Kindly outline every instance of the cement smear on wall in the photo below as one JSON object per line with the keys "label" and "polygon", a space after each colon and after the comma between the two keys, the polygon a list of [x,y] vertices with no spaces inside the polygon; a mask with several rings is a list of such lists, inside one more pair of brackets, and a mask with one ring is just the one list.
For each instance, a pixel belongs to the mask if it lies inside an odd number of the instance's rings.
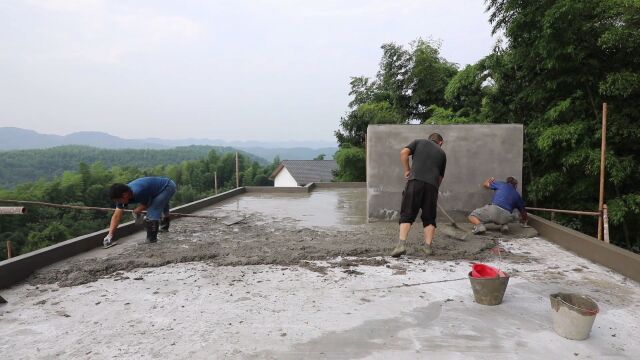
{"label": "cement smear on wall", "polygon": [[[145,244],[143,231],[120,240],[120,244],[109,249],[97,249],[37,271],[28,281],[34,284],[48,284],[58,282],[61,287],[88,283],[117,272],[146,267],[157,267],[169,264],[197,261],[205,261],[213,265],[300,265],[305,266],[304,260],[327,260],[339,257],[357,257],[376,265],[384,265],[386,261],[380,257],[389,255],[398,238],[398,225],[394,223],[377,223],[354,225],[336,224],[321,226],[308,226],[308,220],[302,215],[319,211],[327,211],[327,196],[320,196],[314,202],[310,195],[288,196],[289,211],[283,208],[278,212],[268,211],[269,197],[257,197],[253,195],[243,195],[239,203],[232,199],[220,205],[199,213],[218,216],[241,215],[247,216],[243,222],[230,226],[207,219],[186,218],[174,221],[170,233],[162,234],[157,244]],[[490,233],[486,236],[471,236],[464,241],[443,231],[438,231],[434,243],[435,255],[428,260],[471,260],[480,261],[494,257],[490,251],[495,245],[500,232]],[[365,195],[364,189],[340,189],[341,199],[353,199],[333,206],[341,206],[345,217],[350,218],[348,208],[357,214],[364,210],[356,205]],[[419,258],[418,248],[422,243],[422,226],[417,222],[410,233],[408,257]],[[529,261],[526,257],[503,253],[503,257],[516,261]],[[332,267],[350,268],[348,263],[331,263]],[[306,210],[300,214],[298,202],[305,204]],[[261,209],[251,213],[250,209]]]}

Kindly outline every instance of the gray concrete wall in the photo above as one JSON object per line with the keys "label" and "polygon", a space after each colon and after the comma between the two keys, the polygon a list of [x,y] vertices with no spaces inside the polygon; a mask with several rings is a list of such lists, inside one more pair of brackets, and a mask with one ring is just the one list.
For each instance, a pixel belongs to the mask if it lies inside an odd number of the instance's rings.
{"label": "gray concrete wall", "polygon": [[443,150],[447,153],[447,167],[444,180],[440,188],[439,204],[448,210],[460,210],[467,211],[488,203],[493,193],[481,187],[481,183],[488,177],[492,176],[502,180],[509,176],[515,176],[520,182],[519,191],[522,186],[523,128],[520,124],[488,124],[484,125],[369,125],[367,132],[367,209],[369,220],[398,220],[402,192],[406,183],[399,158],[401,149],[416,138],[426,138],[433,132],[439,132],[444,138]]}

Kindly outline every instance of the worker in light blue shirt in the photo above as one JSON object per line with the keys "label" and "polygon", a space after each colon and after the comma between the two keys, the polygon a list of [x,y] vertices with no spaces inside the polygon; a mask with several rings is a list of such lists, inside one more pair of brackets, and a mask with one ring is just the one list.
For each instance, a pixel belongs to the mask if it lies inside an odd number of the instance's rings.
{"label": "worker in light blue shirt", "polygon": [[[111,245],[115,231],[120,221],[125,208],[131,203],[139,204],[133,211],[133,216],[137,223],[145,223],[147,230],[147,242],[154,243],[157,241],[157,237],[158,231],[168,231],[170,222],[169,209],[169,204],[171,197],[176,193],[176,184],[170,179],[166,177],[144,177],[132,181],[127,184],[116,183],[111,186],[110,191],[110,197],[115,203],[116,209],[112,217],[108,234],[105,238],[103,242],[106,248]],[[146,217],[143,218],[142,211],[146,211]]]}
{"label": "worker in light blue shirt", "polygon": [[524,202],[521,196],[517,191],[518,181],[513,177],[508,177],[505,182],[497,181],[492,176],[483,182],[483,187],[495,191],[491,203],[475,210],[469,215],[468,219],[474,225],[473,234],[481,234],[486,232],[485,224],[490,223],[494,223],[501,226],[501,232],[505,233],[509,231],[508,224],[513,219],[512,212],[516,209],[519,211],[522,222],[526,222],[527,218],[527,214]]}

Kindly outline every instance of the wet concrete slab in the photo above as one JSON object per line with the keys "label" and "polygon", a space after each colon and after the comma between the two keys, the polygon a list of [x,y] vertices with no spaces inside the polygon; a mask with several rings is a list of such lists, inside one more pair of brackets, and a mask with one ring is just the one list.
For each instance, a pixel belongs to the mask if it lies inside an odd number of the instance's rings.
{"label": "wet concrete slab", "polygon": [[[169,264],[196,261],[204,261],[220,266],[263,265],[295,265],[307,260],[324,260],[342,256],[368,258],[389,255],[398,238],[398,224],[389,222],[365,223],[364,206],[366,194],[363,188],[344,189],[320,189],[309,194],[246,194],[197,212],[218,218],[243,217],[244,221],[228,226],[219,221],[199,218],[183,218],[173,222],[169,233],[161,234],[157,244],[145,244],[143,231],[117,240],[118,245],[108,249],[96,249],[36,271],[28,280],[31,284],[44,284],[57,283],[62,286],[71,286],[91,282],[117,271],[127,271],[138,268],[163,266]],[[486,235],[465,237],[464,241],[453,232],[447,232],[444,228],[436,233],[433,259],[442,260],[460,259],[481,261],[491,256],[490,250],[503,235],[493,232]],[[416,224],[409,233],[408,257],[419,257],[422,244],[422,226]],[[514,261],[532,261],[526,257],[504,254]]]}
{"label": "wet concrete slab", "polygon": [[302,227],[334,227],[344,225],[358,225],[367,223],[366,212],[366,188],[345,188],[343,189],[314,189],[311,193],[301,194],[283,194],[251,193],[242,195],[225,201],[217,205],[218,210],[231,214],[261,213],[265,215],[265,222],[274,219],[294,219]]}
{"label": "wet concrete slab", "polygon": [[[253,266],[218,266],[205,262],[190,262],[114,273],[91,283],[67,287],[22,284],[2,292],[9,303],[0,306],[0,351],[6,359],[45,358],[92,359],[130,358],[205,359],[217,358],[252,359],[504,359],[634,359],[640,351],[640,344],[635,340],[640,324],[640,284],[574,255],[540,238],[504,240],[500,245],[512,253],[537,259],[529,263],[513,262],[496,256],[487,263],[502,268],[512,276],[503,303],[493,307],[475,304],[467,276],[470,261],[444,261],[409,258],[377,258],[386,262],[385,266],[374,266],[352,262],[353,266],[332,266],[353,259],[337,258],[311,262],[326,271],[319,272],[304,266],[257,265]],[[551,326],[551,310],[548,295],[558,291],[577,291],[592,297],[601,306],[590,338],[584,341],[567,340],[554,333]]]}

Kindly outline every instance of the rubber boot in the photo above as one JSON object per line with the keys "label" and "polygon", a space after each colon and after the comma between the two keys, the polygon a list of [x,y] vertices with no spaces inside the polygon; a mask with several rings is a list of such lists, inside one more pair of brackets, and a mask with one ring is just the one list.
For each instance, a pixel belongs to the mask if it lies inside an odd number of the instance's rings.
{"label": "rubber boot", "polygon": [[146,239],[148,243],[153,243],[157,242],[157,237],[159,229],[160,221],[158,220],[147,220],[146,223],[147,235]]}
{"label": "rubber boot", "polygon": [[422,254],[425,256],[429,256],[433,255],[434,251],[433,252],[432,244],[428,244],[424,243],[421,249]]}
{"label": "rubber boot", "polygon": [[164,215],[160,223],[160,232],[167,232],[169,231],[170,223],[170,217],[164,217]]}
{"label": "rubber boot", "polygon": [[406,241],[399,241],[397,245],[393,250],[391,254],[392,257],[399,257],[402,255],[406,254],[406,247],[405,245]]}

